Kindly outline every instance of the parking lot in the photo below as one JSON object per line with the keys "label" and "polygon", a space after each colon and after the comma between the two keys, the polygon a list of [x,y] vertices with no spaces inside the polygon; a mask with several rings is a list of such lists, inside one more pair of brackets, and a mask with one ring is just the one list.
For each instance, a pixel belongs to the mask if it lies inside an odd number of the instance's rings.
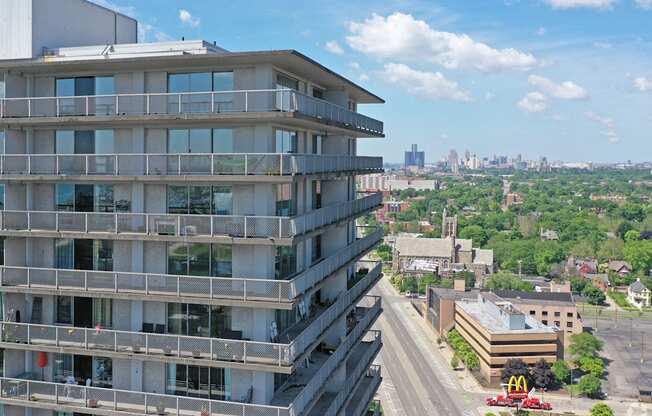
{"label": "parking lot", "polygon": [[[626,397],[635,398],[638,394],[638,385],[643,373],[652,378],[652,322],[638,319],[622,318],[616,320],[612,317],[607,318],[598,318],[597,323],[597,336],[605,342],[602,355],[609,360],[607,368],[607,380],[604,385],[604,390],[610,397]],[[596,325],[596,321],[594,317],[584,319],[585,330],[593,330]]]}

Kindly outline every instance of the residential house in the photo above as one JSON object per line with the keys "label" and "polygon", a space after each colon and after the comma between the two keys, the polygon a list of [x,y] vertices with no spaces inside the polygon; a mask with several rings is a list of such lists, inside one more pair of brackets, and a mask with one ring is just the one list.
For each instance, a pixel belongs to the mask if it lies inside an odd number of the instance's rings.
{"label": "residential house", "polygon": [[641,281],[639,277],[637,280],[628,286],[627,294],[627,298],[630,303],[635,306],[640,308],[652,306],[651,302],[652,298],[652,293]]}
{"label": "residential house", "polygon": [[631,273],[633,269],[630,263],[625,261],[617,260],[608,262],[608,270],[612,272],[616,273],[621,276],[625,276]]}

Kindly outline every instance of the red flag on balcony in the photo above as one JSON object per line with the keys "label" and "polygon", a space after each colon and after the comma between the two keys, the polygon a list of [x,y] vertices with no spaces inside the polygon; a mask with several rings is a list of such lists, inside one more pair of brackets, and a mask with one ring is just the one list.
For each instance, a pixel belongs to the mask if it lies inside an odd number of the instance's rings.
{"label": "red flag on balcony", "polygon": [[38,367],[42,369],[46,367],[48,364],[48,356],[46,352],[38,352],[37,354],[37,358],[36,363]]}

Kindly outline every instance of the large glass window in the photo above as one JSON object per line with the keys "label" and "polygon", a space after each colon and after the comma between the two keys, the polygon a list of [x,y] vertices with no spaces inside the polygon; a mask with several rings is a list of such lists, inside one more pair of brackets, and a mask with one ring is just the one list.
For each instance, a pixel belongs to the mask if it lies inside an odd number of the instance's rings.
{"label": "large glass window", "polygon": [[5,186],[4,184],[0,184],[0,210],[4,210],[5,204]]}
{"label": "large glass window", "polygon": [[292,184],[277,184],[276,195],[276,216],[291,216],[296,215],[297,203],[297,193],[298,189],[296,183]]}
{"label": "large glass window", "polygon": [[93,322],[100,325],[101,327],[108,328],[112,328],[112,299],[106,298],[93,298]]}
{"label": "large glass window", "polygon": [[312,149],[311,149],[313,154],[322,154],[323,136],[317,134],[313,134],[312,137]]}
{"label": "large glass window", "polygon": [[166,393],[181,396],[205,398],[216,400],[231,400],[231,369],[213,368],[194,366],[190,366],[182,364],[167,363],[166,389]]}
{"label": "large glass window", "polygon": [[110,154],[114,152],[114,131],[110,129],[105,130],[57,130],[55,134],[55,152],[58,154]]}
{"label": "large glass window", "polygon": [[112,299],[104,298],[72,297],[74,296],[55,296],[55,322],[59,324],[69,325],[88,328],[99,325],[104,328],[112,328]]}
{"label": "large glass window", "polygon": [[222,128],[218,129],[168,129],[168,153],[232,153],[234,148],[233,139],[233,129],[229,128]]}
{"label": "large glass window", "polygon": [[322,192],[321,185],[322,185],[320,180],[316,180],[312,182],[312,209],[320,209],[322,206]]}
{"label": "large glass window", "polygon": [[167,189],[167,203],[168,213],[173,214],[191,214],[214,215],[230,215],[232,212],[232,188],[229,186],[186,186],[170,185]]}
{"label": "large glass window", "polygon": [[[55,84],[55,93],[57,97],[95,96],[96,95],[110,95],[115,94],[114,80],[112,76],[102,76],[100,77],[57,78]],[[87,108],[87,99],[81,99],[67,98],[58,100],[58,109],[60,113],[64,115],[85,114],[88,112],[89,114],[104,115],[113,114],[115,109],[114,107],[115,99],[112,97],[97,97],[88,101],[89,106]]]}
{"label": "large glass window", "polygon": [[93,212],[114,212],[115,208],[113,185],[98,185],[76,184],[56,184],[56,203],[58,211]]}
{"label": "large glass window", "polygon": [[232,274],[232,253],[231,246],[220,244],[194,243],[169,243],[168,248],[168,273],[179,275],[207,276],[230,277]]}
{"label": "large glass window", "polygon": [[220,338],[232,338],[231,333],[231,307],[215,306],[196,304],[174,303],[169,303],[167,306],[167,333],[177,335]]}
{"label": "large glass window", "polygon": [[57,296],[55,300],[55,322],[59,324],[63,324],[72,325],[73,322],[72,301],[73,298],[69,296]]}
{"label": "large glass window", "polygon": [[109,271],[113,270],[113,240],[94,240],[80,239],[76,240],[70,239],[55,239],[56,263],[56,268],[65,269]]}
{"label": "large glass window", "polygon": [[201,93],[213,91],[233,91],[233,72],[204,72],[200,73],[190,73],[168,74],[168,92],[173,93],[197,93],[181,95],[181,103],[179,103],[179,96],[170,96],[168,103],[170,112],[174,113],[179,111],[179,104],[182,112],[193,112],[228,111],[232,109],[232,94],[214,94],[215,100],[211,106],[211,94],[201,94]]}
{"label": "large glass window", "polygon": [[296,268],[297,250],[296,246],[278,246],[276,251],[275,262],[275,279],[287,279],[296,273]]}
{"label": "large glass window", "polygon": [[[6,153],[5,150],[5,131],[2,129],[0,129],[0,153],[2,154]],[[1,99],[1,95],[0,97]]]}
{"label": "large glass window", "polygon": [[297,153],[297,141],[298,134],[296,131],[292,131],[280,129],[276,129],[275,134],[275,141],[276,153]]}
{"label": "large glass window", "polygon": [[0,73],[0,98],[5,98],[6,90],[6,86],[4,73]]}

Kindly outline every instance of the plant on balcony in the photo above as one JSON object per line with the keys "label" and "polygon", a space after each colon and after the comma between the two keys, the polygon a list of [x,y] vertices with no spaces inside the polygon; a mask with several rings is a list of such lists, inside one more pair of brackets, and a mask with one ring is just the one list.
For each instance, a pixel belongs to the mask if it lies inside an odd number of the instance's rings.
{"label": "plant on balcony", "polygon": [[203,405],[200,411],[200,415],[203,416],[209,416],[209,412],[207,407],[204,405]]}
{"label": "plant on balcony", "polygon": [[93,398],[92,398],[88,400],[88,407],[93,408],[99,407],[98,406],[98,400]]}

